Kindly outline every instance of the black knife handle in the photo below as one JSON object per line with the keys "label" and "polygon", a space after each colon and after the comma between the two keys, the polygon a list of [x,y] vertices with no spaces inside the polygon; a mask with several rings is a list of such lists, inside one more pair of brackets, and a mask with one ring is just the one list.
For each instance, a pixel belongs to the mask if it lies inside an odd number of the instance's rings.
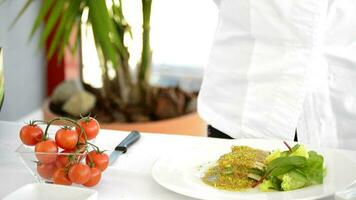
{"label": "black knife handle", "polygon": [[139,132],[137,131],[133,131],[117,146],[116,146],[115,150],[118,151],[123,151],[121,152],[126,153],[127,150],[129,146],[130,146],[137,141],[140,137],[141,136]]}

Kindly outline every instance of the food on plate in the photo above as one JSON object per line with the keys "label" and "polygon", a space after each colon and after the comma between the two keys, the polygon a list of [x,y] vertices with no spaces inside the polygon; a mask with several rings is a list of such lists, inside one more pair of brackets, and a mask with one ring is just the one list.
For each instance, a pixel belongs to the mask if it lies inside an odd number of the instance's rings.
{"label": "food on plate", "polygon": [[264,161],[268,155],[268,152],[256,149],[246,146],[233,146],[230,153],[222,155],[215,165],[208,169],[202,179],[205,183],[212,186],[220,189],[229,190],[233,190],[238,191],[243,189],[250,188],[256,181],[248,177],[250,170],[255,169],[263,170],[264,166]]}
{"label": "food on plate", "polygon": [[262,192],[273,191],[286,191],[293,190],[317,184],[322,184],[324,179],[325,173],[324,161],[323,156],[313,151],[308,151],[304,145],[295,144],[292,148],[284,141],[289,150],[283,151],[277,150],[270,152],[252,148],[247,146],[233,146],[230,153],[222,155],[215,164],[205,171],[202,181],[211,186],[221,189],[233,191],[239,191],[251,188],[258,187]]}
{"label": "food on plate", "polygon": [[[33,149],[37,160],[31,160],[32,163],[37,165],[35,170],[38,176],[46,180],[58,184],[66,185],[79,184],[88,187],[92,187],[96,185],[100,182],[103,171],[108,167],[109,159],[108,155],[97,146],[89,141],[97,137],[100,129],[100,125],[94,118],[87,116],[77,121],[66,117],[58,117],[49,121],[35,120],[21,128],[20,133],[20,138],[23,144],[29,146],[35,146]],[[67,125],[59,128],[55,135],[55,140],[49,138],[49,129],[52,124],[59,121],[71,124],[72,126]],[[43,129],[38,125],[44,124],[45,128]]]}

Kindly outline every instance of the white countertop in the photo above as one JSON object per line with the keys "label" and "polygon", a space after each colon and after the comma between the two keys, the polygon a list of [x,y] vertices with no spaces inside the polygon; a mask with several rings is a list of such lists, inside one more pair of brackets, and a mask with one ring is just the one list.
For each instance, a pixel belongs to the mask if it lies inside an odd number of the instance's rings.
{"label": "white countertop", "polygon": [[[207,138],[189,137],[171,135],[151,134],[142,134],[141,138],[137,143],[130,147],[127,153],[119,157],[118,160],[103,173],[103,177],[99,185],[93,188],[98,191],[100,200],[111,199],[192,199],[167,190],[156,183],[151,176],[151,168],[155,160],[163,153],[181,146],[186,146]],[[21,142],[18,136],[21,124],[8,122],[0,122],[0,199],[16,189],[26,184],[36,182],[33,176],[29,173],[20,160],[14,150],[19,146]],[[102,149],[113,149],[129,132],[125,132],[106,130],[101,130],[95,142]]]}
{"label": "white countertop", "polygon": [[[176,199],[182,200],[191,198],[183,196],[168,190],[162,187],[154,181],[151,175],[151,168],[159,156],[168,152],[177,150],[182,147],[187,148],[203,142],[216,143],[223,142],[223,139],[218,139],[184,136],[156,134],[142,134],[141,138],[137,143],[130,147],[127,153],[119,157],[118,160],[103,173],[103,177],[99,185],[93,188],[98,191],[100,200],[113,199]],[[28,183],[36,181],[23,165],[14,151],[20,145],[20,141],[18,134],[21,124],[6,122],[0,122],[0,199],[16,189]],[[113,149],[129,132],[102,130],[101,131],[95,142],[100,148],[108,150]],[[351,152],[353,156],[356,152],[345,151],[345,153]]]}

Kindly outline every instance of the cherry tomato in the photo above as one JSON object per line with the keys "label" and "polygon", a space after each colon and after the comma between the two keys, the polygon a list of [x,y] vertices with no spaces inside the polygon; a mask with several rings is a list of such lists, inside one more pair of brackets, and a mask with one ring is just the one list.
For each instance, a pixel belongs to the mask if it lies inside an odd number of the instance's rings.
{"label": "cherry tomato", "polygon": [[73,130],[66,128],[60,128],[56,133],[55,138],[57,145],[63,149],[68,149],[70,150],[75,148],[79,138],[78,133],[74,130]]}
{"label": "cherry tomato", "polygon": [[31,146],[33,146],[35,145],[42,140],[43,133],[42,129],[38,126],[33,124],[29,124],[22,127],[20,131],[20,138],[23,144]]}
{"label": "cherry tomato", "polygon": [[57,157],[58,149],[57,144],[52,140],[46,140],[36,144],[35,148],[36,156],[39,161],[44,164],[52,163],[56,161]]}
{"label": "cherry tomato", "polygon": [[78,164],[74,164],[69,170],[68,176],[70,180],[74,183],[79,184],[83,184],[89,181],[89,180],[91,176],[91,171],[89,166],[84,164],[80,164],[80,163]]}
{"label": "cherry tomato", "polygon": [[73,151],[71,150],[64,150],[60,152],[60,155],[58,155],[56,163],[57,167],[60,168],[68,166],[70,162],[70,160],[75,160],[75,156],[68,153],[73,153]]}
{"label": "cherry tomato", "polygon": [[107,154],[98,152],[93,150],[94,151],[89,152],[86,158],[86,163],[90,166],[91,161],[94,165],[96,167],[102,171],[103,171],[108,167],[109,161],[109,156]]}
{"label": "cherry tomato", "polygon": [[55,165],[54,163],[46,164],[38,163],[37,166],[37,171],[39,175],[43,178],[47,179],[51,179],[52,178],[54,173],[57,169],[56,163]]}
{"label": "cherry tomato", "polygon": [[68,176],[65,171],[65,168],[60,168],[58,169],[57,169],[53,175],[53,179],[52,179],[55,184],[66,185],[72,185],[72,181],[68,178]]}
{"label": "cherry tomato", "polygon": [[84,140],[84,142],[80,141],[83,139],[79,138],[79,141],[77,145],[74,150],[78,152],[79,153],[84,153],[86,149],[87,145],[86,145]]}
{"label": "cherry tomato", "polygon": [[91,170],[91,173],[89,181],[85,182],[83,185],[87,187],[92,187],[98,184],[101,178],[101,170],[95,167],[93,167],[89,170]]}
{"label": "cherry tomato", "polygon": [[[90,140],[96,137],[99,132],[100,128],[100,126],[96,119],[95,119],[91,117],[84,117],[78,121],[78,124],[83,128],[88,140]],[[81,129],[80,127],[76,127],[76,130],[79,135],[83,138],[85,138],[81,133]]]}

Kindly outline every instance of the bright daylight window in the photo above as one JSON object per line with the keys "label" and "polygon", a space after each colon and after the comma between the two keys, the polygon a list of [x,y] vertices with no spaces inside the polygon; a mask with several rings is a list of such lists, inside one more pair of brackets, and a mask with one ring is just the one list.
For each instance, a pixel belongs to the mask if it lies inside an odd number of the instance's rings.
{"label": "bright daylight window", "polygon": [[[175,81],[171,82],[163,81],[162,76],[168,77],[169,80],[175,77],[182,78],[183,73],[186,79],[190,77],[201,80],[203,68],[206,64],[210,50],[217,22],[218,15],[216,6],[214,4],[213,0],[154,0],[152,5],[151,26],[151,45],[153,52],[153,71],[151,81],[161,84],[176,85]],[[130,61],[130,65],[134,67],[140,58],[141,48],[141,27],[142,21],[141,4],[141,0],[124,0],[123,3],[125,17],[132,28],[133,40],[127,40],[125,45],[128,45],[131,54]],[[97,74],[102,72],[98,69],[99,61],[96,55],[95,46],[92,38],[92,34],[88,31],[83,31],[83,49],[84,81],[90,83],[96,87],[101,87],[101,80],[99,80]]]}

